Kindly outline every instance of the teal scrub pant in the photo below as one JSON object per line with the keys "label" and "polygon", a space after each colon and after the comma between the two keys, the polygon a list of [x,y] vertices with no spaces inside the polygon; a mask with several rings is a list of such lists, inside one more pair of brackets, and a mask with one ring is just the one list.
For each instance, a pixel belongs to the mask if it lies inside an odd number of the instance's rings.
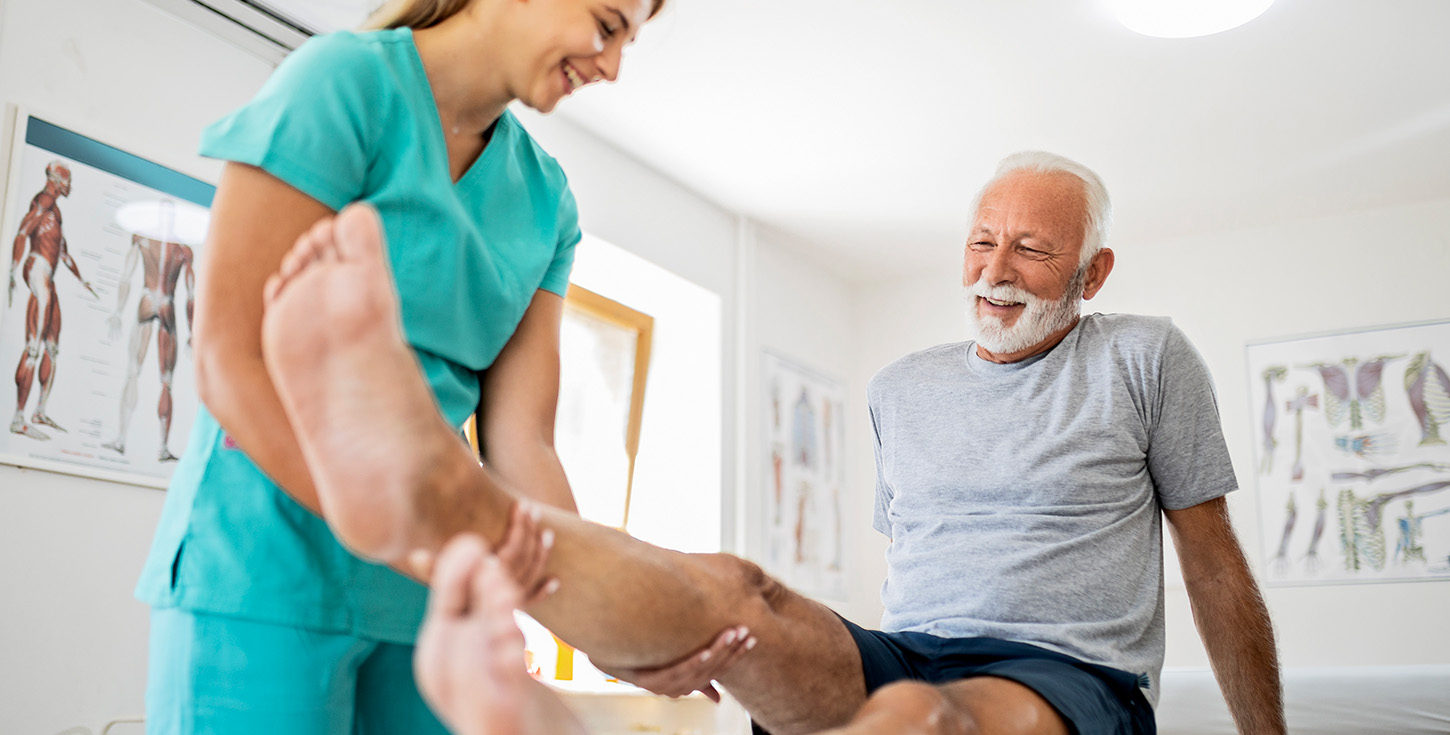
{"label": "teal scrub pant", "polygon": [[430,711],[417,690],[412,667],[414,647],[174,609],[152,609],[147,700],[147,735],[445,735],[448,731]]}

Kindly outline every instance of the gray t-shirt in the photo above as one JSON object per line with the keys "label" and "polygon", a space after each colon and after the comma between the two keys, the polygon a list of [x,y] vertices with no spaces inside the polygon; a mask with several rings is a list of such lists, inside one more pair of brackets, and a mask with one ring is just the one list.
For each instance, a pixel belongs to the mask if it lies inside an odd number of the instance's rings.
{"label": "gray t-shirt", "polygon": [[1032,644],[1148,677],[1147,698],[1156,704],[1164,647],[1162,508],[1183,509],[1224,495],[1237,488],[1207,368],[1185,336],[1167,318],[1094,314],[1086,317],[1051,351],[1016,363],[996,364],[978,358],[973,342],[943,345],[906,356],[878,372],[867,389],[876,442],[877,492],[874,527],[890,537],[882,626],[885,631],[918,631],[945,637],[989,637]]}

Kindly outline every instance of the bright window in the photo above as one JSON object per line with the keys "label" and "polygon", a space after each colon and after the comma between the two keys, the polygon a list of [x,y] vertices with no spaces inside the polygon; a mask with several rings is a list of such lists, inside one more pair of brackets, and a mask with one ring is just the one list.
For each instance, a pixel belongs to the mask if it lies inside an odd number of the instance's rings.
{"label": "bright window", "polygon": [[654,318],[575,284],[569,288],[561,331],[561,381],[555,432],[556,449],[568,476],[582,516],[619,529],[627,528],[650,361]]}
{"label": "bright window", "polygon": [[[690,552],[713,552],[721,550],[722,345],[720,296],[604,241],[587,235],[578,247],[572,283],[653,319],[647,388],[644,392],[638,449],[633,478],[628,532],[639,538],[664,547]],[[594,502],[583,498],[581,488],[588,482],[571,468],[567,450],[558,447],[582,509]],[[600,430],[598,441],[618,447],[618,423]],[[561,358],[565,364],[585,363],[569,353],[567,341]],[[611,516],[595,516],[585,515],[612,526]]]}
{"label": "bright window", "polygon": [[[722,339],[721,308],[719,296],[606,242],[586,235],[578,248],[561,336],[561,385],[555,444],[583,516],[660,546],[688,552],[713,552],[721,549]],[[525,616],[520,616],[533,668],[546,680],[553,680],[561,669],[571,669],[565,688],[587,691],[611,688],[583,655],[567,653],[562,658],[549,632]],[[632,478],[630,449],[635,448]]]}

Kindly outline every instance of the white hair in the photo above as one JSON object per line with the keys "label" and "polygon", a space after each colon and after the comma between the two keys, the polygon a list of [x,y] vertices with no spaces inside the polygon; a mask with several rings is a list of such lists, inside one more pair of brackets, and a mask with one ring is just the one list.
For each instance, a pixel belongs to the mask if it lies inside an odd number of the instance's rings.
{"label": "white hair", "polygon": [[978,192],[972,201],[971,212],[976,216],[983,196],[997,183],[1011,174],[1023,171],[1040,174],[1065,174],[1073,176],[1082,183],[1086,217],[1080,263],[1083,268],[1106,244],[1111,223],[1111,204],[1106,187],[1096,173],[1082,164],[1057,154],[1040,151],[1023,151],[1006,156],[999,164],[995,174]]}

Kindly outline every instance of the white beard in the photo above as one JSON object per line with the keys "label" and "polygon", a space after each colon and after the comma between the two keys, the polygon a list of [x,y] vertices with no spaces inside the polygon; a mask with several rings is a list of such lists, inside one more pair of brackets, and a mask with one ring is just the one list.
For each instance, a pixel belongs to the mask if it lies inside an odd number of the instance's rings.
{"label": "white beard", "polygon": [[[963,290],[965,312],[969,323],[977,333],[976,342],[987,351],[1001,355],[1018,353],[1044,342],[1054,333],[1070,327],[1080,316],[1082,298],[1085,287],[1086,267],[1081,267],[1071,280],[1062,298],[1054,302],[1043,299],[1014,286],[1003,285],[992,287],[979,280]],[[1007,326],[998,316],[980,316],[977,303],[979,297],[1011,302],[1021,302],[1026,306],[1013,325]]]}

